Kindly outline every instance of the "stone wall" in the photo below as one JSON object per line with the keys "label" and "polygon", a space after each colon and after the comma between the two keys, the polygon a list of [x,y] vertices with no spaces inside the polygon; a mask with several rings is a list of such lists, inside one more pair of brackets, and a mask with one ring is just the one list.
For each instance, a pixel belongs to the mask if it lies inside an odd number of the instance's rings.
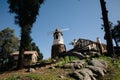
{"label": "stone wall", "polygon": [[51,57],[54,58],[60,57],[60,55],[64,53],[65,51],[66,53],[66,46],[63,44],[59,44],[57,45],[53,45],[51,51]]}

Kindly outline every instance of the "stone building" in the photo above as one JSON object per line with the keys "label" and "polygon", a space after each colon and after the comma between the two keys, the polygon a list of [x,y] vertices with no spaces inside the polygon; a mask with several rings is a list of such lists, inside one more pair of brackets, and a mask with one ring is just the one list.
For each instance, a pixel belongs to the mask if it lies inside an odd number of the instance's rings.
{"label": "stone building", "polygon": [[[25,51],[24,54],[24,66],[27,66],[31,64],[35,64],[38,60],[39,54],[38,55],[37,51]],[[11,53],[11,57],[13,57],[14,62],[17,64],[19,53],[19,51],[18,51]]]}
{"label": "stone building", "polygon": [[89,39],[84,39],[78,38],[80,39],[76,40],[76,43],[74,40],[74,46],[73,50],[82,52],[83,51],[91,51],[103,53],[107,52],[106,45],[106,44],[101,43],[100,39],[98,37],[96,43],[95,41],[87,40]]}
{"label": "stone building", "polygon": [[66,47],[64,43],[63,36],[62,38],[63,34],[62,31],[60,29],[56,29],[53,35],[54,39],[51,51],[51,57],[54,58],[60,57],[61,54],[65,52],[66,52]]}

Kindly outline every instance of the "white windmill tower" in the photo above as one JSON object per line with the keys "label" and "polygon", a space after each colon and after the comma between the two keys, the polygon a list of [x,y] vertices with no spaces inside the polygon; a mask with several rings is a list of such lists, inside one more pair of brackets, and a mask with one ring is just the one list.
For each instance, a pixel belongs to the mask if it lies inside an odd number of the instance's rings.
{"label": "white windmill tower", "polygon": [[62,30],[63,31],[70,30],[68,28],[64,29],[58,29],[58,28],[53,32],[51,33],[53,33],[53,37],[54,37],[53,43],[51,51],[51,57],[55,59],[55,58],[60,57],[61,54],[65,52],[66,52],[66,47],[64,43],[63,36]]}

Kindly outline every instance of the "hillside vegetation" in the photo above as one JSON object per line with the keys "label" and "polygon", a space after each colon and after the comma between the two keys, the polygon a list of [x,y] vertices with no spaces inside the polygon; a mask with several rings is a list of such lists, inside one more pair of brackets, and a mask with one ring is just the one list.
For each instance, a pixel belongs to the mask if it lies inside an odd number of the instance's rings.
{"label": "hillside vegetation", "polygon": [[[59,62],[56,62],[54,66],[51,66],[47,65],[43,67],[37,67],[35,71],[31,72],[26,72],[27,69],[20,70],[16,71],[12,71],[1,73],[0,74],[0,80],[76,80],[76,78],[70,75],[73,73],[73,69],[71,68],[64,68],[64,66],[68,63],[69,63],[74,60],[78,60],[78,58],[74,57],[70,57],[66,56],[65,58],[61,58],[57,61]],[[120,78],[120,61],[119,59],[103,56],[96,58],[93,59],[101,59],[105,60],[108,64],[108,68],[107,72],[104,77],[97,79],[100,80],[119,80]],[[89,60],[90,59],[86,59],[85,58],[86,64],[83,68],[87,65],[87,63]],[[46,63],[51,61],[51,59],[48,60],[43,62],[47,62]],[[47,67],[48,66],[50,67]]]}

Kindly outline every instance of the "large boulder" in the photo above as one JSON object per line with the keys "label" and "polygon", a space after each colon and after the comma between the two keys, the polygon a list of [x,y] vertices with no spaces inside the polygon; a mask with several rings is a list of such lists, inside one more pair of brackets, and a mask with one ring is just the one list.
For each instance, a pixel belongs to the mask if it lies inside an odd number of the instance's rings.
{"label": "large boulder", "polygon": [[72,68],[72,67],[76,69],[80,69],[84,67],[85,63],[85,60],[74,60],[64,65],[64,68]]}
{"label": "large boulder", "polygon": [[96,80],[93,73],[90,69],[84,68],[77,71],[84,76],[84,80]]}
{"label": "large boulder", "polygon": [[76,70],[75,70],[73,74],[75,78],[77,78],[79,80],[84,80],[84,76],[81,74]]}
{"label": "large boulder", "polygon": [[105,60],[99,59],[99,62],[104,65],[104,66],[107,70],[108,66],[107,62],[103,61]]}
{"label": "large boulder", "polygon": [[[83,60],[74,60],[69,64],[73,64],[71,66],[73,69],[74,75],[73,73],[74,77],[77,77],[77,80],[97,80],[97,78],[103,78],[104,77],[106,72],[107,72],[108,65],[104,60],[100,59],[99,60],[97,59],[91,59],[93,60],[90,59],[89,61]],[[87,63],[88,61],[88,65]]]}
{"label": "large boulder", "polygon": [[91,62],[90,60],[88,64],[94,66],[104,68],[106,69],[108,67],[106,62],[103,60],[92,59]]}
{"label": "large boulder", "polygon": [[34,68],[30,68],[26,71],[29,72],[35,72],[35,69]]}
{"label": "large boulder", "polygon": [[89,69],[98,76],[104,77],[105,73],[104,74],[104,69],[100,67],[94,66],[87,66],[88,70]]}
{"label": "large boulder", "polygon": [[63,67],[66,68],[72,68],[74,64],[75,63],[67,63],[66,65],[65,63]]}
{"label": "large boulder", "polygon": [[85,68],[81,70],[88,74],[91,78],[92,80],[96,80],[94,76],[95,75],[90,69],[86,68]]}
{"label": "large boulder", "polygon": [[71,52],[64,53],[63,56],[73,56],[77,57],[81,60],[85,58],[85,57],[82,53],[74,51],[69,51]]}
{"label": "large boulder", "polygon": [[73,61],[74,63],[73,67],[76,69],[78,69],[83,68],[85,64],[85,60],[75,60]]}

